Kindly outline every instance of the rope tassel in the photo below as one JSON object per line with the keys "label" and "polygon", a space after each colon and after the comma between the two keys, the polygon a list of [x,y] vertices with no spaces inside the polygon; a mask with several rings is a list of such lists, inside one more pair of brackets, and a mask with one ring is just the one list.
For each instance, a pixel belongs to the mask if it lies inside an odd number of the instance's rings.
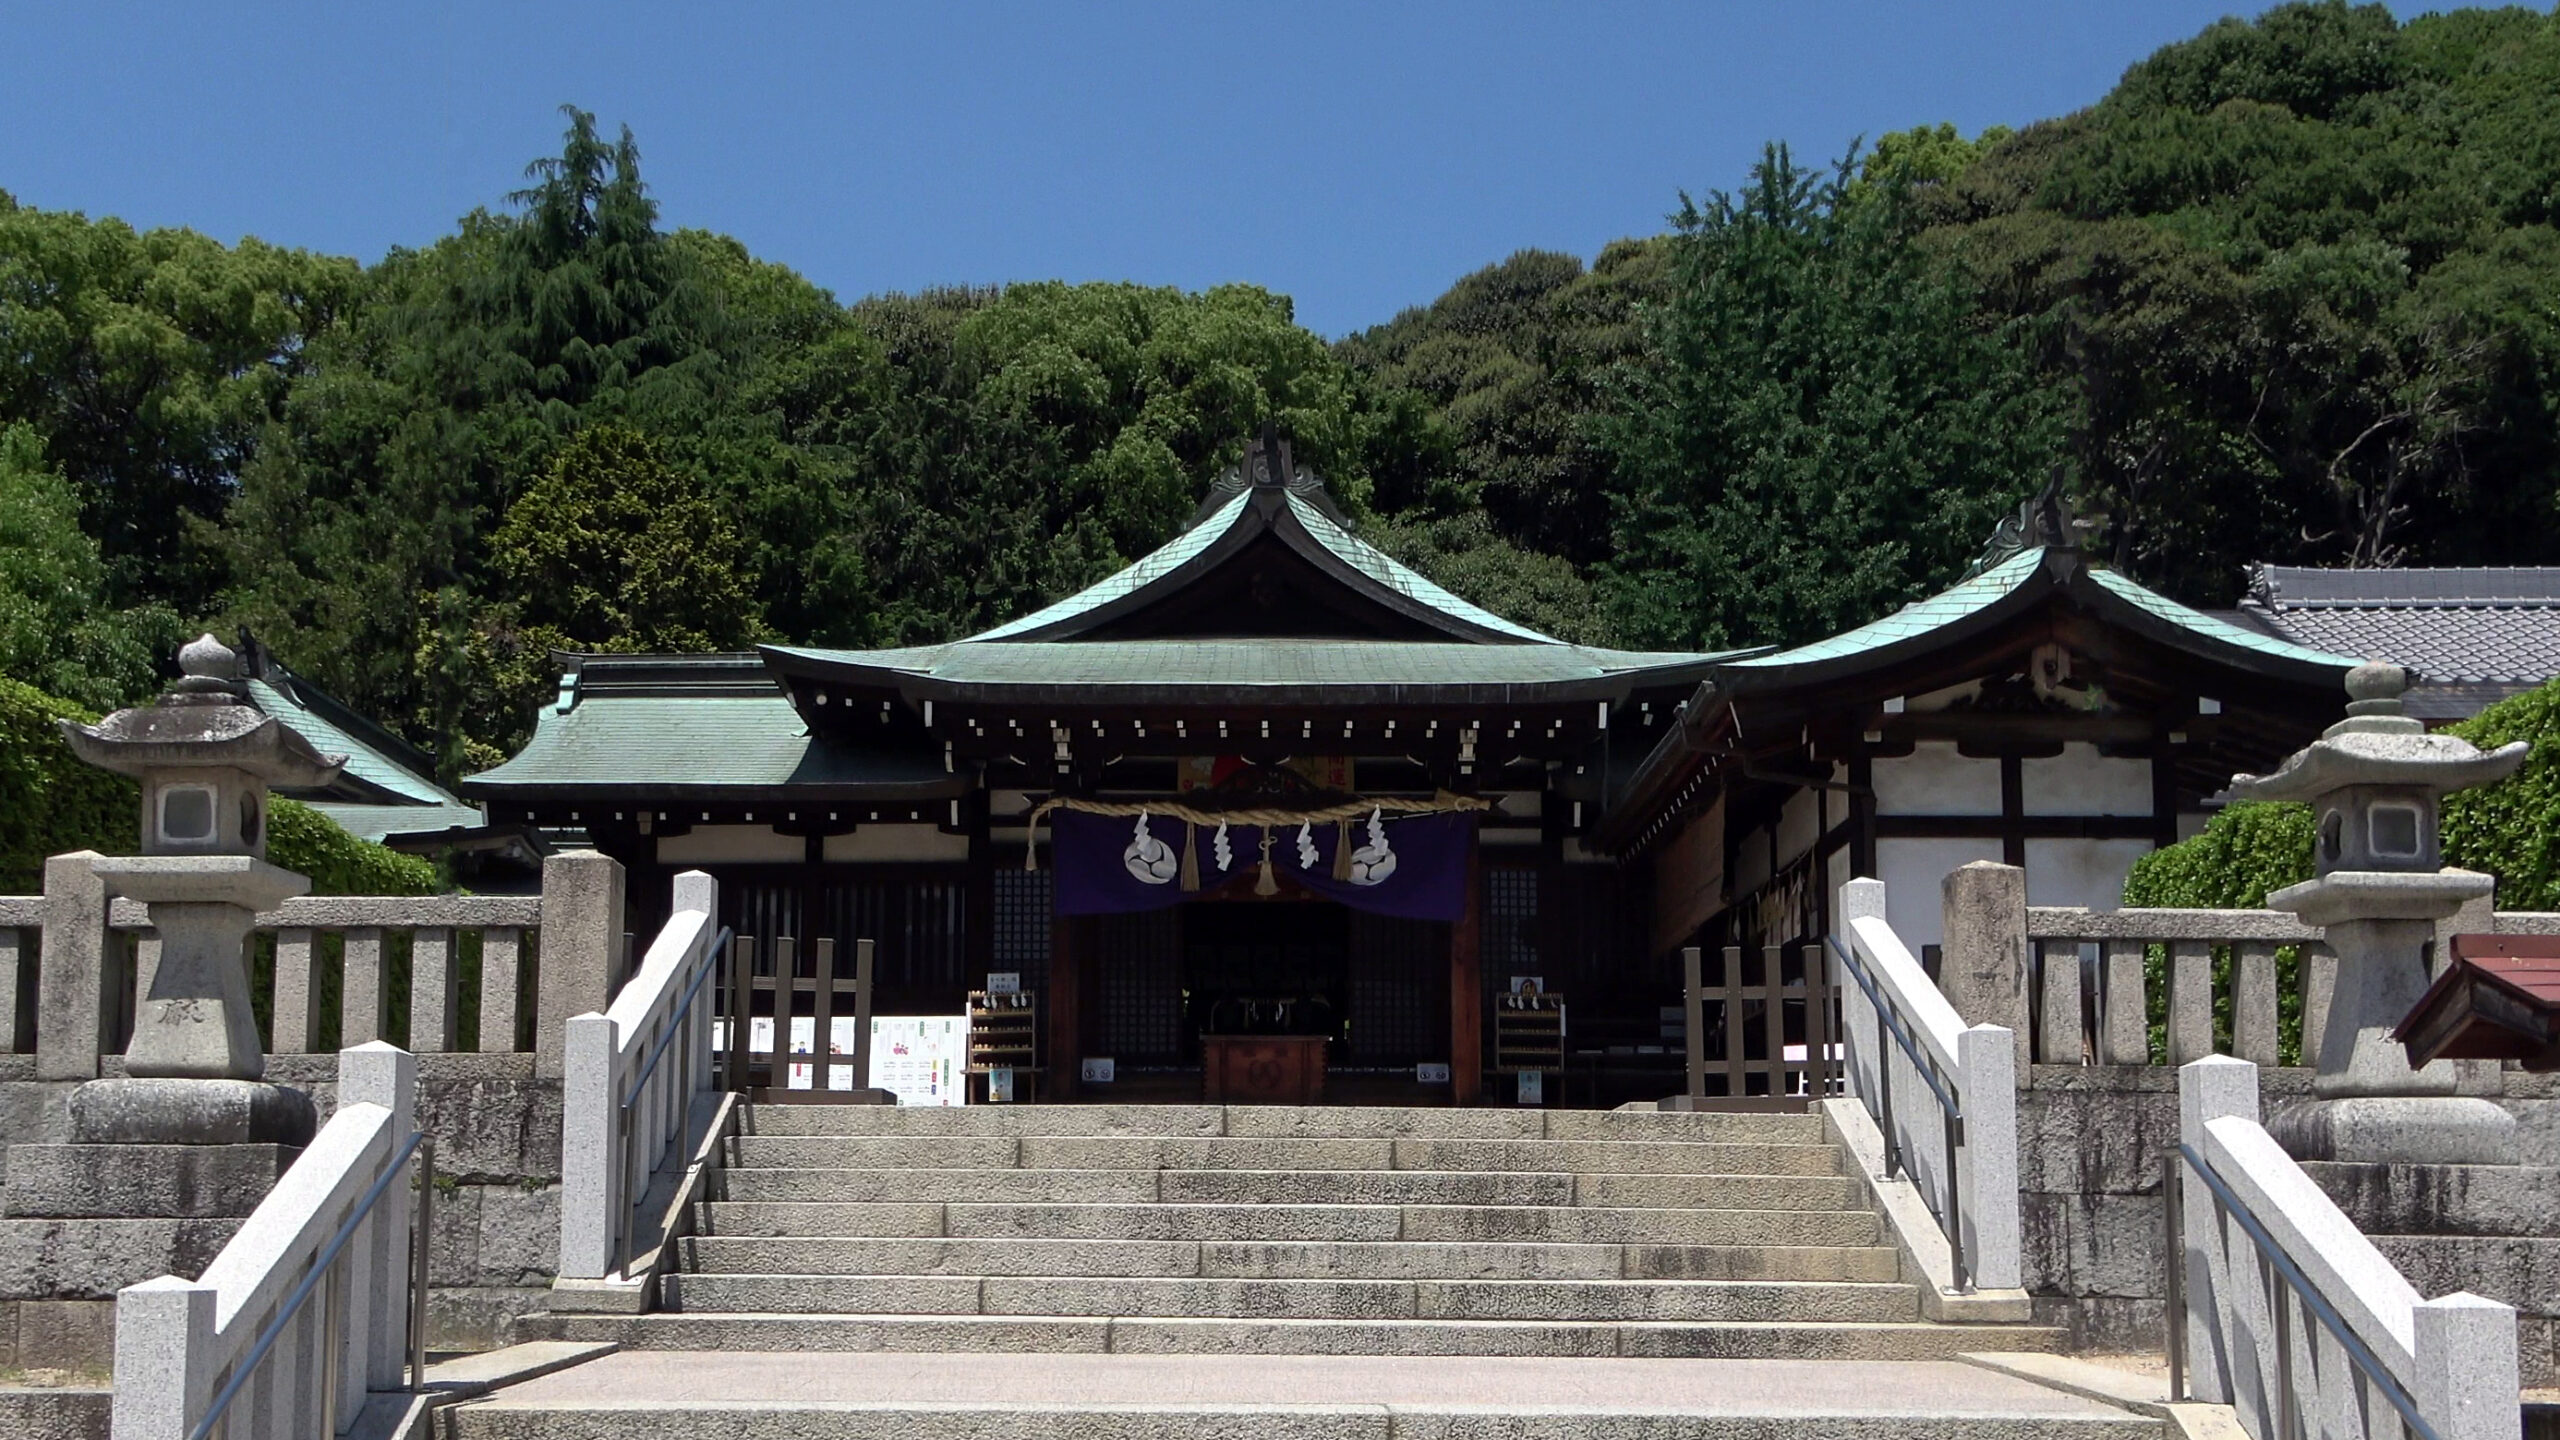
{"label": "rope tassel", "polygon": [[1263,826],[1261,833],[1259,876],[1255,886],[1255,893],[1260,896],[1269,897],[1279,893],[1271,860],[1272,832],[1270,826]]}
{"label": "rope tassel", "polygon": [[1196,826],[1189,822],[1185,823],[1185,837],[1180,870],[1180,888],[1185,892],[1198,892],[1201,884],[1196,842]]}

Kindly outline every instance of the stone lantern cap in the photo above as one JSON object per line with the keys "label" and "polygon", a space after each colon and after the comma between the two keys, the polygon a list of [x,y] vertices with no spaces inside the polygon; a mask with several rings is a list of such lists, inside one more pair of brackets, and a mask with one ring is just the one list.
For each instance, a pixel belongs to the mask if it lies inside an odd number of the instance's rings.
{"label": "stone lantern cap", "polygon": [[117,710],[92,727],[68,720],[59,722],[69,745],[82,760],[108,770],[136,777],[174,769],[228,767],[275,787],[319,787],[334,780],[348,757],[321,754],[302,736],[246,703],[235,654],[208,633],[179,650],[182,677],[151,706]]}
{"label": "stone lantern cap", "polygon": [[2310,801],[2348,787],[2383,786],[2446,793],[2507,778],[2521,766],[2530,746],[2520,740],[2486,753],[2460,737],[2427,731],[2423,723],[2402,713],[2400,696],[2409,687],[2409,672],[2397,665],[2371,661],[2352,670],[2345,681],[2351,699],[2346,718],[2328,728],[2322,738],[2292,755],[2271,775],[2235,775],[2230,793],[2242,800]]}

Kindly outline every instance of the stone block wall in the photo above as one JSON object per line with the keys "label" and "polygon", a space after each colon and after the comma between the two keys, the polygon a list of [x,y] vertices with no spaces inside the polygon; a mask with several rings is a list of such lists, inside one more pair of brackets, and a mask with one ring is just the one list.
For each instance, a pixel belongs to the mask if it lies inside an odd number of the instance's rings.
{"label": "stone block wall", "polygon": [[[429,1347],[440,1350],[482,1349],[510,1341],[514,1318],[544,1307],[557,1256],[561,1128],[561,1081],[537,1078],[533,1053],[420,1055],[420,1124],[435,1137],[438,1180],[430,1272]],[[153,1271],[173,1253],[207,1262],[237,1228],[237,1220],[137,1221],[130,1224],[184,1233],[150,1237],[126,1251],[100,1250],[56,1222],[0,1218],[0,1368],[100,1369],[112,1352],[112,1297],[118,1288],[152,1276],[131,1272],[144,1261]],[[76,1082],[35,1080],[32,1055],[0,1055],[0,1186],[5,1186],[10,1145],[67,1139],[67,1100]],[[336,1055],[272,1055],[266,1078],[308,1090],[324,1124],[335,1108]],[[119,1058],[106,1056],[101,1067],[111,1076],[122,1072]]]}
{"label": "stone block wall", "polygon": [[[2176,1071],[2166,1067],[2036,1065],[2018,1103],[2023,1271],[2037,1322],[2063,1327],[2070,1348],[2088,1352],[2159,1353],[2165,1312],[2165,1244],[2161,1192],[2166,1157],[2175,1153],[2178,1125]],[[2390,1213],[2338,1197],[2425,1296],[2466,1288],[2518,1306],[2522,1373],[2527,1385],[2551,1385],[2560,1371],[2560,1214],[2545,1215],[2540,1238],[2441,1234],[2422,1240],[2394,1239],[2381,1228],[2452,1232],[2478,1227],[2479,1219],[2457,1214],[2466,1188],[2443,1177],[2406,1176]],[[2501,1186],[2522,1195],[2544,1195],[2560,1175],[2560,1078],[2465,1064],[2464,1090],[2493,1098],[2519,1115],[2524,1143]],[[2261,1070],[2261,1098],[2268,1111],[2308,1095],[2313,1071],[2291,1067]]]}

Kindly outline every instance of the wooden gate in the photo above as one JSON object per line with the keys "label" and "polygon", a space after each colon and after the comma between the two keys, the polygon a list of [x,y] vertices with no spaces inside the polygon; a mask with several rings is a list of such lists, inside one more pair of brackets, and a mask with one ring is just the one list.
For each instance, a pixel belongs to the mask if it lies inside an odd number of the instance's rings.
{"label": "wooden gate", "polygon": [[1697,946],[1682,951],[1686,991],[1687,1103],[1691,1109],[1796,1109],[1839,1090],[1838,994],[1819,938],[1759,947],[1728,946],[1713,955]]}
{"label": "wooden gate", "polygon": [[[758,1099],[824,1101],[868,1086],[874,942],[857,939],[842,965],[837,941],[822,937],[804,948],[794,937],[738,935],[721,961],[719,1017],[724,1021],[720,1073],[723,1086]],[[793,1019],[810,1019],[808,1059],[800,1061],[794,1053]],[[840,1052],[829,1044],[839,1017],[851,1020],[849,1042]],[[793,1088],[787,1066],[802,1062],[812,1067],[807,1088]],[[772,1021],[769,1034],[757,1036],[759,1018]],[[850,1085],[831,1083],[838,1068]]]}

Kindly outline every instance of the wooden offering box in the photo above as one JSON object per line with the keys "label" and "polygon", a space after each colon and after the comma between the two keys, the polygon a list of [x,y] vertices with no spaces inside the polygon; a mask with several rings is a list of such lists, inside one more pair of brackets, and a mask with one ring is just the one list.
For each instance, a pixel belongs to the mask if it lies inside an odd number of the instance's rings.
{"label": "wooden offering box", "polygon": [[1305,1105],[1319,1103],[1324,1090],[1326,1038],[1319,1036],[1237,1035],[1203,1035],[1204,1097],[1208,1103],[1264,1103]]}

